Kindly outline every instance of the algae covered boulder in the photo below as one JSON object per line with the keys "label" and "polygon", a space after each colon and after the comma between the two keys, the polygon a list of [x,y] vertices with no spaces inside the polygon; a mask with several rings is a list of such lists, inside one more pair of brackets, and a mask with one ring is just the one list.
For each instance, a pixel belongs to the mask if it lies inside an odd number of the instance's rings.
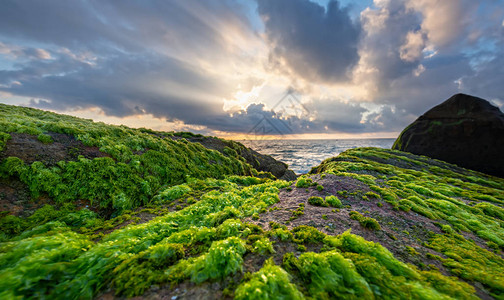
{"label": "algae covered boulder", "polygon": [[[180,133],[182,134],[186,134],[185,138],[189,141],[194,143],[198,143],[209,149],[216,150],[229,157],[243,158],[245,162],[249,164],[258,171],[265,172],[269,172],[279,179],[284,180],[295,180],[297,177],[293,171],[289,169],[288,165],[275,159],[269,155],[265,155],[245,146],[239,142],[212,137],[208,136],[196,135],[187,136],[187,133]],[[175,133],[174,136],[175,139],[179,137],[179,134]]]}
{"label": "algae covered boulder", "polygon": [[393,145],[393,149],[431,157],[456,164],[460,166],[504,178],[504,115],[499,109],[483,99],[463,94],[456,94],[444,102],[428,111],[406,128],[400,135]]}

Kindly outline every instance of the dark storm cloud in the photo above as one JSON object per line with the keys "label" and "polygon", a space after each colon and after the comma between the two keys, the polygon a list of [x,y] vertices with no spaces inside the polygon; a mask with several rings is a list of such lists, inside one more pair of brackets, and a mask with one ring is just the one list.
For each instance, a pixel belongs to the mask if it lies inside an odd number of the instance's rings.
{"label": "dark storm cloud", "polygon": [[[99,106],[107,114],[121,117],[146,112],[158,117],[183,120],[194,124],[199,120],[221,112],[221,107],[216,103],[206,103],[201,99],[179,96],[175,90],[172,94],[170,88],[173,84],[203,94],[218,94],[223,92],[219,88],[223,83],[198,73],[197,70],[179,61],[165,57],[141,55],[143,56],[122,56],[97,62],[98,67],[74,60],[64,59],[48,63],[38,62],[25,69],[12,71],[0,71],[0,83],[5,83],[22,80],[22,84],[12,84],[7,88],[0,89],[17,95],[51,100],[40,102],[38,106],[43,108],[58,109],[87,108]],[[166,83],[166,91],[153,91],[154,86],[161,86]],[[56,75],[43,76],[43,74],[55,74]]]}
{"label": "dark storm cloud", "polygon": [[340,7],[338,1],[331,1],[326,8],[307,0],[257,0],[259,13],[265,21],[265,32],[271,48],[270,59],[273,65],[280,64],[282,59],[298,75],[311,81],[326,82],[342,81],[348,79],[348,73],[358,60],[357,46],[360,32],[359,25],[353,23],[349,16],[348,10]]}
{"label": "dark storm cloud", "polygon": [[[273,128],[275,134],[326,132],[330,130],[345,132],[355,132],[363,127],[359,123],[362,113],[361,109],[352,110],[353,106],[336,102],[333,116],[327,119],[309,120],[303,116],[287,116],[276,110],[267,110],[263,104],[251,104],[247,109],[235,112],[231,115],[223,111],[221,99],[231,97],[230,83],[220,76],[208,73],[187,61],[177,59],[164,52],[179,50],[195,54],[210,55],[214,52],[225,53],[225,35],[207,24],[225,21],[238,26],[247,26],[240,19],[241,7],[232,1],[188,1],[150,1],[144,2],[124,1],[119,5],[112,1],[86,1],[57,3],[49,1],[7,1],[0,13],[0,36],[7,39],[34,42],[46,48],[52,59],[18,62],[14,70],[0,70],[0,90],[16,95],[32,98],[31,106],[59,110],[82,109],[100,107],[108,115],[123,117],[143,113],[149,113],[172,121],[179,120],[192,125],[202,125],[215,130],[238,132],[249,132],[262,122]],[[316,66],[328,79],[342,76],[346,70],[357,58],[354,47],[358,34],[358,29],[350,20],[346,11],[339,8],[336,2],[331,3],[326,13],[319,5],[312,6],[309,2],[298,1],[295,14],[308,7],[318,13],[305,21],[308,26],[305,31],[300,32],[298,50]],[[329,111],[321,105],[312,104],[313,113]],[[316,30],[320,36],[315,39],[308,39]],[[303,39],[313,45],[302,47]],[[282,28],[274,28],[275,34],[280,35]],[[326,50],[323,42],[329,42],[330,47]],[[291,36],[284,40],[292,42],[295,37]],[[319,54],[324,60],[314,61]],[[350,109],[352,113],[340,113],[346,109]],[[298,22],[297,31],[304,27]],[[30,46],[21,49],[38,49]],[[19,53],[27,57],[30,53]]]}
{"label": "dark storm cloud", "polygon": [[[0,12],[0,34],[5,37],[22,39],[71,48],[84,49],[92,49],[100,53],[108,53],[115,50],[138,52],[143,50],[149,46],[154,46],[167,42],[176,42],[172,39],[183,38],[188,42],[194,41],[200,47],[216,46],[220,41],[220,33],[204,22],[205,18],[220,17],[230,20],[239,20],[240,7],[231,1],[185,1],[181,0],[167,1],[139,1],[127,0],[118,2],[110,0],[92,1],[54,1],[31,0],[24,1],[4,0]],[[207,16],[198,15],[207,12]],[[166,36],[170,37],[165,41]]]}
{"label": "dark storm cloud", "polygon": [[[46,48],[42,54],[38,48],[14,45],[12,50],[2,43],[3,53],[14,59],[14,69],[0,71],[0,90],[14,95],[34,98],[30,105],[58,110],[99,107],[108,115],[123,117],[141,112],[173,120],[181,120],[190,124],[198,124],[205,119],[223,115],[222,103],[216,101],[230,96],[229,83],[214,74],[210,74],[189,61],[179,59],[166,52],[173,51],[177,55],[188,53],[210,55],[215,52],[225,53],[225,37],[213,25],[224,20],[231,26],[244,27],[246,22],[241,20],[242,8],[233,1],[172,1],[7,1],[2,2],[0,13],[0,41],[8,40],[12,43],[31,44]],[[49,53],[52,59],[27,61],[26,58],[36,58]]]}
{"label": "dark storm cloud", "polygon": [[[434,0],[399,0],[379,1],[362,12],[357,24],[351,19],[347,8],[341,8],[337,1],[330,1],[326,8],[309,0],[235,0],[111,1],[4,0],[0,6],[0,93],[32,98],[31,106],[58,110],[67,110],[100,107],[107,115],[121,117],[140,114],[148,114],[187,124],[206,126],[209,131],[214,130],[248,133],[262,123],[269,124],[280,134],[301,133],[399,131],[414,118],[457,92],[469,93],[486,99],[503,101],[504,53],[504,9],[496,9],[496,1],[487,0],[480,6],[474,2],[447,1],[433,6]],[[231,115],[223,110],[224,99],[231,101],[238,90],[244,93],[264,84],[265,89],[278,90],[277,81],[290,80],[293,85],[298,78],[303,78],[300,85],[307,93],[301,96],[309,113],[302,115],[289,115],[278,109],[255,103]],[[350,86],[349,90],[364,88],[372,97],[373,105],[352,103],[351,95],[344,101],[331,94],[327,100],[310,91]],[[265,52],[270,54],[268,66],[284,72],[289,78],[270,71],[265,77],[262,65]],[[438,24],[438,15],[450,17]],[[468,2],[479,9],[464,9]]]}

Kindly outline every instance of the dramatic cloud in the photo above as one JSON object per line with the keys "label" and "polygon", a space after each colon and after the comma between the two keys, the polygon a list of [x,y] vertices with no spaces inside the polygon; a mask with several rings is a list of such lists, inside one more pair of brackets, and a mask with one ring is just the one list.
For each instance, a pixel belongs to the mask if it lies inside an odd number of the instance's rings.
{"label": "dramatic cloud", "polygon": [[388,90],[394,80],[406,75],[409,76],[418,65],[420,60],[419,53],[423,44],[422,35],[416,32],[420,21],[418,15],[413,11],[407,9],[402,1],[392,1],[380,1],[375,9],[368,8],[361,13],[361,21],[363,25],[364,33],[359,49],[360,59],[358,66],[354,71],[354,80],[356,84],[365,86],[369,93],[369,97],[375,97],[385,90]]}
{"label": "dramatic cloud", "polygon": [[400,58],[404,61],[411,62],[419,61],[423,56],[423,51],[425,47],[425,39],[422,33],[418,31],[415,32],[411,31],[406,34],[406,42],[399,49],[400,54]]}
{"label": "dramatic cloud", "polygon": [[[262,132],[266,134],[288,134],[397,132],[425,111],[456,93],[464,92],[490,100],[499,105],[504,104],[504,25],[504,8],[498,0],[383,0],[339,1],[305,0],[215,0],[81,1],[3,0],[0,12],[0,101],[67,112],[78,111],[82,113],[101,112],[100,119],[157,118],[155,123],[175,124],[175,128],[189,128],[212,134]],[[278,101],[286,90],[296,93],[295,99]]]}
{"label": "dramatic cloud", "polygon": [[11,59],[34,57],[53,60],[24,63],[17,61],[15,70],[0,70],[0,90],[16,95],[34,98],[31,104],[39,107],[60,110],[66,110],[99,107],[108,115],[119,116],[147,113],[170,120],[181,120],[190,124],[198,124],[205,119],[223,115],[222,99],[231,97],[238,78],[242,81],[248,79],[248,75],[227,76],[219,73],[217,68],[226,64],[225,55],[234,56],[241,38],[253,34],[241,18],[239,5],[224,1],[201,2],[190,5],[185,1],[151,1],[147,2],[125,1],[119,3],[114,1],[65,3],[34,1],[19,2],[7,0],[0,13],[0,37],[7,39],[23,39],[28,43],[40,43],[45,49],[0,44],[0,53]]}
{"label": "dramatic cloud", "polygon": [[[222,131],[228,131],[255,134],[281,135],[313,133],[330,132],[355,133],[363,131],[371,131],[366,127],[372,124],[361,124],[362,117],[366,109],[358,105],[334,99],[316,99],[304,104],[298,102],[297,98],[292,99],[293,96],[288,95],[279,102],[273,109],[267,109],[263,103],[254,103],[250,105],[245,109],[236,111],[231,114],[205,120],[200,123]],[[294,108],[298,113],[288,113],[288,110]]]}
{"label": "dramatic cloud", "polygon": [[0,72],[0,81],[5,83],[20,79],[23,83],[11,85],[6,91],[19,95],[35,98],[46,99],[38,103],[40,107],[55,109],[63,109],[101,107],[107,115],[124,116],[146,112],[150,113],[156,116],[172,119],[180,119],[192,123],[205,116],[211,116],[222,111],[217,98],[229,95],[220,88],[225,83],[215,78],[206,77],[193,68],[179,61],[163,57],[144,55],[140,56],[121,57],[96,62],[99,67],[73,60],[68,62],[64,59],[49,63],[32,64],[30,68],[20,70]]}
{"label": "dramatic cloud", "polygon": [[456,45],[456,41],[462,37],[466,36],[468,27],[474,21],[472,15],[478,8],[479,1],[469,0],[445,0],[441,1],[435,0],[409,0],[406,5],[409,8],[422,14],[423,18],[421,25],[421,31],[426,35],[429,42],[438,48]]}
{"label": "dramatic cloud", "polygon": [[265,33],[271,48],[270,59],[275,68],[288,68],[297,75],[312,81],[328,82],[346,80],[349,72],[358,60],[357,45],[360,32],[359,25],[353,23],[348,14],[348,10],[340,7],[338,1],[330,1],[326,8],[306,0],[258,0],[258,10],[265,23]]}
{"label": "dramatic cloud", "polygon": [[502,99],[504,90],[496,82],[503,77],[502,62],[498,62],[504,53],[502,45],[503,35],[498,21],[504,16],[503,10],[496,7],[496,1],[477,1],[432,1],[428,0],[414,1],[387,0],[389,1],[375,1],[375,8],[368,8],[361,13],[361,20],[364,32],[359,49],[360,59],[358,67],[354,69],[354,82],[366,87],[368,100],[378,104],[385,105],[379,113],[374,113],[368,116],[368,121],[391,129],[404,127],[412,116],[418,116],[430,108],[458,92],[465,92],[489,99]]}

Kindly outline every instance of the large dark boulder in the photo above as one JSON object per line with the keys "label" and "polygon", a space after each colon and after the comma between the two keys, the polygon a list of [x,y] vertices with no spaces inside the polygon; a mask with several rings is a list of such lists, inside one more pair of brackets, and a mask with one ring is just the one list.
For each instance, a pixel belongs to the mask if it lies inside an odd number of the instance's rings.
{"label": "large dark boulder", "polygon": [[419,155],[423,155],[449,162],[470,169],[497,176],[504,177],[504,115],[499,109],[483,99],[463,94],[456,94],[441,104],[428,111],[407,127],[403,131],[393,145],[393,149],[404,151]]}

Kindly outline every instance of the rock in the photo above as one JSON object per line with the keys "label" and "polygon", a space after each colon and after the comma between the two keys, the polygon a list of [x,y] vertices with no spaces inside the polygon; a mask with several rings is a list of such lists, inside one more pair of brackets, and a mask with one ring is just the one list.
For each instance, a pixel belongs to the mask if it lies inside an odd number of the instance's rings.
{"label": "rock", "polygon": [[391,148],[419,155],[423,155],[449,162],[470,169],[497,176],[504,177],[504,115],[499,109],[483,99],[463,94],[456,94],[444,102],[428,111],[403,130]]}
{"label": "rock", "polygon": [[[261,154],[254,150],[246,147],[242,144],[234,141],[220,139],[215,137],[211,137],[199,135],[187,135],[183,137],[192,142],[198,142],[206,148],[219,151],[225,155],[230,156],[241,157],[254,168],[259,171],[270,172],[277,178],[283,180],[291,181],[297,178],[296,174],[292,170],[288,169],[288,165],[282,162],[277,160],[270,156]],[[174,138],[178,138],[176,135]]]}

